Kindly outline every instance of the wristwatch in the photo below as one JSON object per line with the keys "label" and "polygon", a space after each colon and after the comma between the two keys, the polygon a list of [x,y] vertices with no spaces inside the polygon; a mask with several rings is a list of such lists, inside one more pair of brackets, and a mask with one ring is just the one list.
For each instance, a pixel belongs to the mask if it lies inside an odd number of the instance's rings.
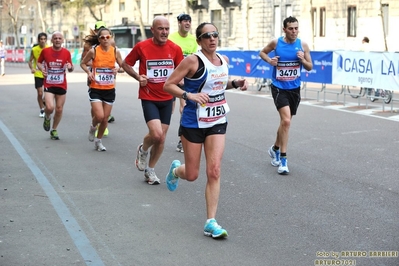
{"label": "wristwatch", "polygon": [[185,100],[189,99],[188,98],[186,90],[182,95],[182,99]]}

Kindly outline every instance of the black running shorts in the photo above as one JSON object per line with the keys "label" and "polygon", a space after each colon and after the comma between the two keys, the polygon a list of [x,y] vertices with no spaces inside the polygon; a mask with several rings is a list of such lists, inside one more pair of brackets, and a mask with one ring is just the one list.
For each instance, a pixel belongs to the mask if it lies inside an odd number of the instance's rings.
{"label": "black running shorts", "polygon": [[189,141],[193,143],[204,143],[207,136],[218,134],[226,134],[227,126],[227,121],[226,123],[214,125],[213,127],[207,128],[189,128],[181,126],[179,128],[179,136],[183,136]]}
{"label": "black running shorts", "polygon": [[274,100],[275,105],[277,109],[278,110],[283,107],[288,106],[290,107],[291,115],[296,115],[299,104],[301,100],[300,91],[300,87],[295,89],[282,89],[277,87],[272,84],[271,87],[272,96]]}
{"label": "black running shorts", "polygon": [[141,100],[143,112],[146,123],[152,120],[156,119],[160,120],[162,124],[170,125],[172,111],[173,103],[173,99],[165,101],[157,101]]}
{"label": "black running shorts", "polygon": [[44,78],[36,77],[34,77],[35,83],[35,89],[37,89],[43,87],[44,82]]}
{"label": "black running shorts", "polygon": [[89,88],[88,93],[90,102],[104,102],[110,105],[113,105],[114,101],[115,103],[116,95],[115,88],[113,89],[102,90],[100,89]]}
{"label": "black running shorts", "polygon": [[67,91],[65,89],[58,87],[51,87],[47,88],[44,88],[44,92],[51,93],[57,95],[62,95],[66,94]]}

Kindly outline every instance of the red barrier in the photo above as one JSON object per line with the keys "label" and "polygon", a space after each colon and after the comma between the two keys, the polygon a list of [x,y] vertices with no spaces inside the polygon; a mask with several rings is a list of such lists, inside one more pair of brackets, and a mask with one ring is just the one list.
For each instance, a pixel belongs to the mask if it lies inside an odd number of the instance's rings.
{"label": "red barrier", "polygon": [[5,58],[6,62],[25,62],[25,54],[24,49],[11,50],[9,49],[7,50],[6,51],[6,56]]}
{"label": "red barrier", "polygon": [[18,62],[24,62],[25,60],[25,53],[24,49],[19,49],[15,51],[16,53],[16,57],[15,61]]}
{"label": "red barrier", "polygon": [[13,50],[8,50],[6,49],[5,61],[8,62],[13,62]]}

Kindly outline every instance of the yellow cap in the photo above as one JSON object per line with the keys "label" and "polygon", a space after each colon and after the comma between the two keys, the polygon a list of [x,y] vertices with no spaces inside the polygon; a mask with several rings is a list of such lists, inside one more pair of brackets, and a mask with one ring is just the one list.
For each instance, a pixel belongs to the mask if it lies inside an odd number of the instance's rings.
{"label": "yellow cap", "polygon": [[95,30],[97,30],[103,27],[105,28],[106,27],[105,22],[101,21],[97,21],[95,24]]}

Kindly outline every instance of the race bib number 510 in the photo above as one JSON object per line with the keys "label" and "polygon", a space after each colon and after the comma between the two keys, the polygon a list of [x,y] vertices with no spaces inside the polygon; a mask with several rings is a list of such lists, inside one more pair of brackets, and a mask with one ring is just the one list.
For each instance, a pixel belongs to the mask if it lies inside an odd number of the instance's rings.
{"label": "race bib number 510", "polygon": [[147,60],[146,65],[147,63],[147,75],[149,79],[148,81],[152,83],[160,83],[165,82],[168,77],[173,73],[174,68],[174,64],[173,60],[169,59],[162,59],[158,60]]}

